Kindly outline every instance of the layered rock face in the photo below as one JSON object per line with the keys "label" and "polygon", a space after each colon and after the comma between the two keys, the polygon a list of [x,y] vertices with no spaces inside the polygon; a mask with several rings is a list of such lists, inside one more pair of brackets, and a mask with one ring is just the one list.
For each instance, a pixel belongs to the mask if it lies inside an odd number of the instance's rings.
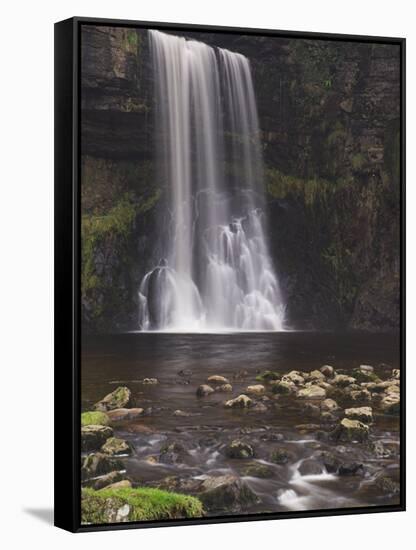
{"label": "layered rock face", "polygon": [[[397,329],[399,324],[400,73],[399,47],[392,45],[334,42],[217,34],[184,33],[191,37],[244,54],[251,62],[258,108],[264,159],[270,246],[285,296],[288,324],[296,328],[356,328],[374,330]],[[137,291],[141,278],[162,256],[163,225],[164,200],[169,191],[154,153],[158,130],[155,126],[153,78],[147,32],[142,30],[86,26],[82,30],[82,136],[82,316],[85,330],[92,332],[135,328],[137,323]],[[230,165],[229,172],[240,168]]]}

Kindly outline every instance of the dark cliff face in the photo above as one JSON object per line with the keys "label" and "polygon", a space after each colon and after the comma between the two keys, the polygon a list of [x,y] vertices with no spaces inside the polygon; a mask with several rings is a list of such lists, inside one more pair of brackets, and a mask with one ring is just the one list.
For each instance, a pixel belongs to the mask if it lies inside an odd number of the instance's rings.
{"label": "dark cliff face", "polygon": [[[265,165],[266,207],[268,211],[270,246],[286,299],[288,320],[294,328],[361,328],[373,330],[396,329],[399,324],[399,165],[400,113],[399,46],[393,46],[214,34],[182,33],[215,45],[241,52],[250,59],[256,91]],[[137,292],[142,276],[161,256],[161,244],[154,240],[160,226],[166,189],[156,174],[153,86],[147,32],[141,30],[85,26],[82,35],[82,129],[83,279],[82,292],[84,329],[93,331],[135,328],[137,316]]]}

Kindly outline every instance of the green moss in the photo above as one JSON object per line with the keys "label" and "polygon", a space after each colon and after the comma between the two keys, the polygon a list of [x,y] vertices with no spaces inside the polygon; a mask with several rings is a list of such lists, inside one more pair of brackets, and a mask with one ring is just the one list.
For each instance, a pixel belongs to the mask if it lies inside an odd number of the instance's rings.
{"label": "green moss", "polygon": [[97,411],[88,411],[81,414],[81,426],[93,425],[97,425],[110,426],[110,419],[105,413]]}
{"label": "green moss", "polygon": [[281,379],[279,373],[272,371],[264,371],[264,372],[257,376],[256,375],[256,380],[259,381],[263,382],[277,380]]}
{"label": "green moss", "polygon": [[365,158],[363,154],[361,153],[357,153],[353,155],[351,159],[351,162],[353,169],[358,171],[359,170],[364,166],[365,162]]}
{"label": "green moss", "polygon": [[[132,488],[104,489],[97,491],[90,489],[85,489],[82,496],[81,509],[81,521],[85,524],[99,524],[120,521],[144,521],[203,517],[203,505],[197,498],[151,488]],[[123,508],[123,515],[116,513]]]}
{"label": "green moss", "polygon": [[327,144],[330,146],[334,145],[340,142],[346,141],[345,140],[347,136],[347,132],[343,125],[339,120],[335,124],[333,129],[329,134],[327,138]]}
{"label": "green moss", "polygon": [[337,190],[337,184],[319,178],[305,179],[290,175],[285,174],[274,168],[269,168],[266,170],[267,192],[274,198],[279,199],[283,199],[291,196],[297,198],[302,198],[304,202],[307,206],[312,206],[317,200],[322,201],[326,201],[329,195],[331,195]]}

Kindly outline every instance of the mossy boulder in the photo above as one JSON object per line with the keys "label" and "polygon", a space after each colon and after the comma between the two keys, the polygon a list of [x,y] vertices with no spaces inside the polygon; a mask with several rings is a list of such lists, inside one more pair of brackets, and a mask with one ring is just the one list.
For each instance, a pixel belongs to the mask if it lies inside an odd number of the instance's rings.
{"label": "mossy boulder", "polygon": [[254,450],[252,446],[248,443],[238,439],[231,442],[225,449],[225,454],[230,458],[239,459],[243,459],[250,458],[254,456]]}
{"label": "mossy boulder", "polygon": [[355,442],[353,441],[363,442],[367,441],[369,436],[369,427],[365,424],[357,420],[352,420],[348,418],[344,418],[331,434],[332,439],[338,442]]}
{"label": "mossy boulder", "polygon": [[281,376],[276,372],[267,370],[257,376],[256,375],[256,380],[260,382],[268,382],[278,380],[280,380]]}
{"label": "mossy boulder", "polygon": [[273,477],[275,472],[273,468],[265,464],[258,462],[253,462],[248,464],[243,468],[242,473],[244,476],[255,477],[265,479]]}
{"label": "mossy boulder", "polygon": [[111,472],[107,474],[101,475],[97,479],[92,479],[84,480],[83,484],[96,490],[98,490],[116,483],[125,479],[125,473],[116,470]]}
{"label": "mossy boulder", "polygon": [[367,406],[359,407],[349,408],[345,410],[345,416],[350,419],[357,420],[364,422],[371,423],[373,420],[372,408]]}
{"label": "mossy boulder", "polygon": [[228,511],[226,512],[238,511],[258,502],[258,497],[249,487],[236,476],[232,474],[228,474],[216,477],[209,477],[203,481],[198,496],[202,502],[206,510],[211,511]]}
{"label": "mossy boulder", "polygon": [[197,498],[151,488],[134,488],[122,487],[120,488],[105,488],[99,491],[88,489],[83,490],[81,504],[81,523],[86,524],[100,524],[124,522],[174,519],[202,517],[204,513],[202,503]]}
{"label": "mossy boulder", "polygon": [[112,472],[121,472],[124,468],[123,463],[119,460],[110,457],[102,453],[93,453],[86,456],[82,462],[81,471],[81,480],[86,480],[111,473]]}
{"label": "mossy boulder", "polygon": [[373,382],[377,383],[380,382],[380,378],[372,371],[364,369],[364,371],[361,366],[359,369],[354,369],[352,373],[353,377],[355,378],[358,383]]}
{"label": "mossy boulder", "polygon": [[400,415],[400,394],[388,394],[381,400],[380,405],[384,413],[390,415]]}
{"label": "mossy boulder", "polygon": [[81,451],[86,452],[97,450],[105,443],[107,439],[113,436],[113,432],[112,428],[108,426],[98,425],[89,425],[81,427]]}
{"label": "mossy boulder", "polygon": [[274,394],[284,395],[288,395],[292,393],[294,387],[295,387],[293,383],[292,382],[284,381],[278,381],[272,383],[271,389]]}
{"label": "mossy boulder", "polygon": [[130,444],[126,441],[122,439],[114,437],[110,437],[104,444],[101,448],[101,452],[102,452],[111,456],[130,455],[132,454],[132,448]]}
{"label": "mossy boulder", "polygon": [[96,425],[109,426],[111,423],[110,419],[106,413],[99,411],[86,411],[81,414],[81,426]]}
{"label": "mossy boulder", "polygon": [[104,412],[116,409],[128,407],[130,405],[131,397],[131,392],[128,388],[124,386],[120,386],[112,392],[107,395],[101,400],[94,405],[95,410]]}
{"label": "mossy boulder", "polygon": [[284,448],[278,448],[274,450],[273,450],[270,456],[270,461],[274,463],[274,464],[283,465],[294,459],[294,455],[288,449]]}
{"label": "mossy boulder", "polygon": [[159,462],[166,464],[184,463],[189,456],[189,452],[181,443],[175,442],[168,442],[161,447],[159,458]]}

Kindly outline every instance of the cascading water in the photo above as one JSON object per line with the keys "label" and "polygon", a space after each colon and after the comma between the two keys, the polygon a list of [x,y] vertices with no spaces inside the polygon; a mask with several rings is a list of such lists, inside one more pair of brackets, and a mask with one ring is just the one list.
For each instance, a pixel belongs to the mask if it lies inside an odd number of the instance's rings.
{"label": "cascading water", "polygon": [[208,330],[284,330],[284,307],[277,278],[270,257],[263,227],[263,174],[256,104],[249,62],[243,55],[222,49],[215,49],[203,43],[156,31],[149,31],[156,85],[158,150],[169,190],[169,211],[172,223],[167,240],[166,257],[142,279],[139,291],[139,326],[141,330],[185,330],[190,332]]}

